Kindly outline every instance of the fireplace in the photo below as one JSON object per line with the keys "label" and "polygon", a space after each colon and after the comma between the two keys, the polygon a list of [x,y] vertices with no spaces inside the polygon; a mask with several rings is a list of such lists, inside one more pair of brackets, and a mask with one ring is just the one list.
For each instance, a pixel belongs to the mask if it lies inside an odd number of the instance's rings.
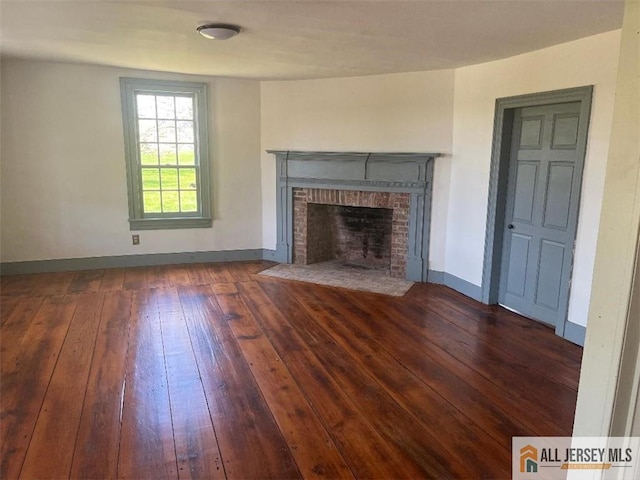
{"label": "fireplace", "polygon": [[293,188],[293,263],[307,264],[332,260],[358,268],[376,269],[384,274],[399,278],[405,278],[408,240],[409,206],[410,196],[406,193],[374,192],[328,189]]}
{"label": "fireplace", "polygon": [[279,262],[308,264],[332,259],[358,268],[377,269],[394,277],[426,282],[428,269],[428,255],[433,169],[433,160],[441,154],[433,153],[382,153],[269,151],[277,156],[277,245],[274,259]]}

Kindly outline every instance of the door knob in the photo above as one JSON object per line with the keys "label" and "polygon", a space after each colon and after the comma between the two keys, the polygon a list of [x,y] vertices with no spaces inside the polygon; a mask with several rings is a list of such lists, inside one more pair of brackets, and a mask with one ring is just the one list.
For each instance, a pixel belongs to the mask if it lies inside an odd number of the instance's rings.
{"label": "door knob", "polygon": [[513,229],[514,227],[514,225],[513,224],[509,224],[507,228],[509,229]]}

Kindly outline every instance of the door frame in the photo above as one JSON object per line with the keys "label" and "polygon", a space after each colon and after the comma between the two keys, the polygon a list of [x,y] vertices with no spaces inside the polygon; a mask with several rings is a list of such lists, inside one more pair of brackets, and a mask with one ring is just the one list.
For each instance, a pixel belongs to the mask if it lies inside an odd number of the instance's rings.
{"label": "door frame", "polygon": [[[581,178],[584,166],[591,109],[593,85],[496,99],[490,173],[484,255],[481,295],[482,302],[486,304],[497,304],[500,281],[500,271],[503,247],[505,208],[508,186],[508,175],[512,136],[514,110],[520,108],[581,101],[580,122],[587,121],[587,134],[578,147],[578,160],[581,164],[577,170]],[[575,239],[577,231],[582,181],[580,177],[580,190],[577,194],[576,211],[571,217],[568,229],[571,238]],[[570,295],[570,291],[565,304],[560,307],[565,311],[564,321],[559,321],[556,326],[556,334],[564,338]]]}

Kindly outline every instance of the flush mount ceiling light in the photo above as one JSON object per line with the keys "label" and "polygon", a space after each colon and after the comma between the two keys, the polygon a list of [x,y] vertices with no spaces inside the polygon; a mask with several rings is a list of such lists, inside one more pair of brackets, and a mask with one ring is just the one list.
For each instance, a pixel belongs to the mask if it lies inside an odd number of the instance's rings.
{"label": "flush mount ceiling light", "polygon": [[226,40],[235,36],[239,34],[240,30],[240,27],[234,25],[226,24],[215,23],[213,24],[209,24],[198,26],[197,30],[202,36],[209,39],[218,40]]}

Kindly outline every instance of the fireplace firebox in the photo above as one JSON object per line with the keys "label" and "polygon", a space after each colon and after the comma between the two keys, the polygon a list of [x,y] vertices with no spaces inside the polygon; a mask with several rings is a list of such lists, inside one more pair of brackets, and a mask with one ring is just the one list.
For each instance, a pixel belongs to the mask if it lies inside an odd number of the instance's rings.
{"label": "fireplace firebox", "polygon": [[[390,267],[393,210],[386,208],[362,207],[335,205],[307,204],[307,264],[333,260],[337,260],[349,266],[387,271]],[[297,260],[295,245],[296,241],[294,236],[294,264]]]}
{"label": "fireplace firebox", "polygon": [[293,263],[308,264],[329,260],[337,260],[353,266],[378,269],[392,277],[405,278],[407,253],[410,196],[406,193],[374,192],[326,189],[293,188]]}

